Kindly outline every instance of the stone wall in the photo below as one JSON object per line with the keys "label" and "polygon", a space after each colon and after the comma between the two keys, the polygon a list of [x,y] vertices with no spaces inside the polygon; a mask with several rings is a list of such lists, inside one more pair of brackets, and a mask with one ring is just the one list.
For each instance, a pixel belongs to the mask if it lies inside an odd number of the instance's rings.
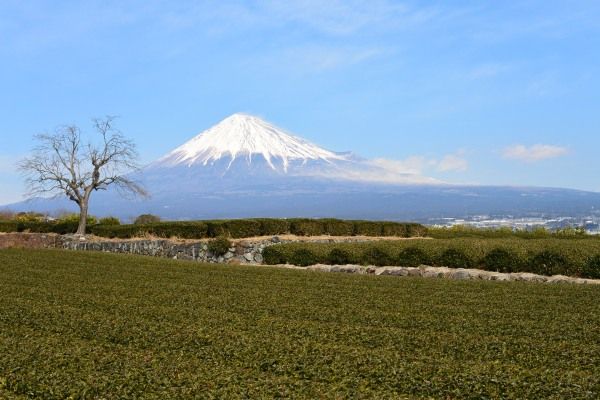
{"label": "stone wall", "polygon": [[241,242],[233,243],[226,254],[222,256],[217,256],[208,251],[208,244],[206,241],[190,243],[178,243],[167,240],[149,240],[117,241],[81,241],[75,239],[63,241],[62,247],[71,250],[85,250],[144,255],[170,258],[175,259],[192,260],[200,262],[215,263],[233,263],[258,264],[262,262],[262,251],[266,246],[274,244],[273,239],[250,242]]}
{"label": "stone wall", "polygon": [[366,241],[361,238],[338,238],[316,239],[307,238],[295,239],[281,239],[277,235],[267,239],[255,240],[244,239],[232,240],[232,246],[224,256],[217,256],[208,252],[208,241],[179,243],[169,240],[152,239],[144,240],[109,241],[82,241],[74,237],[64,237],[61,248],[72,250],[85,250],[124,253],[172,258],[175,259],[192,260],[200,262],[219,263],[261,264],[263,260],[262,252],[265,247],[275,244],[302,241],[331,243],[332,242],[349,242]]}
{"label": "stone wall", "polygon": [[[423,265],[419,267],[407,267],[385,266],[381,267],[352,265],[329,265],[318,264],[302,268],[310,271],[333,272],[360,274],[387,275],[405,277],[440,278],[459,280],[477,280],[500,281],[519,281],[541,283],[562,283],[589,284],[600,285],[600,280],[596,279],[588,279],[559,275],[547,276],[524,272],[516,273],[504,273],[494,272],[477,269],[451,268],[445,267],[435,267]],[[296,268],[300,267],[285,265],[279,265],[279,267]]]}
{"label": "stone wall", "polygon": [[16,247],[23,248],[61,248],[70,250],[97,251],[165,257],[176,259],[192,260],[200,262],[217,263],[261,264],[263,260],[262,252],[265,247],[275,244],[303,241],[319,243],[358,242],[374,240],[374,238],[350,237],[312,238],[308,237],[282,238],[276,236],[260,239],[242,239],[232,240],[232,246],[224,256],[217,256],[208,252],[208,240],[181,242],[165,239],[107,240],[100,240],[96,238],[80,238],[73,235],[64,235],[32,233],[7,233],[0,235],[0,248]]}

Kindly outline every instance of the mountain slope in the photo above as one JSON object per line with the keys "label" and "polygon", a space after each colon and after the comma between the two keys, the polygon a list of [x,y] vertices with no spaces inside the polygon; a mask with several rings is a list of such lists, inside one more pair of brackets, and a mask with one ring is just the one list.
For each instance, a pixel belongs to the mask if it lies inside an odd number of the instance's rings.
{"label": "mountain slope", "polygon": [[[276,170],[280,166],[285,173],[291,160],[319,160],[329,162],[335,160],[345,160],[342,156],[321,148],[303,139],[287,133],[271,124],[256,117],[244,114],[234,114],[213,127],[200,134],[160,159],[158,163],[164,166],[172,166],[184,164],[188,166],[199,165],[205,166],[227,157],[233,162],[238,157],[245,158],[249,165],[254,157],[260,157],[266,161],[270,168]],[[276,162],[281,163],[277,168]]]}
{"label": "mountain slope", "polygon": [[[330,180],[346,180],[360,182],[419,184],[440,183],[434,179],[413,174],[392,172],[350,153],[337,153],[322,148],[302,138],[293,135],[257,117],[245,114],[234,114],[170,152],[144,169],[143,176],[151,181],[155,181],[165,175],[182,174],[201,176],[216,176],[226,181],[236,177],[249,175],[256,179],[282,177],[288,178],[302,176]],[[220,182],[226,186],[229,182]]]}

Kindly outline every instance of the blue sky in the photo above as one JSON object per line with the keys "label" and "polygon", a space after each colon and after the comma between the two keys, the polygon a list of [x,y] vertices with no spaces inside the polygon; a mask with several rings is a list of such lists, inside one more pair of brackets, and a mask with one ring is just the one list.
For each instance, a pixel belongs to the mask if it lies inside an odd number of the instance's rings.
{"label": "blue sky", "polygon": [[117,113],[121,130],[137,142],[143,162],[151,161],[232,113],[241,111],[254,114],[336,152],[350,150],[401,171],[411,171],[455,183],[557,186],[599,191],[600,179],[600,1],[467,1],[433,2],[371,0],[367,1],[110,1],[37,1],[1,0],[0,11],[0,204],[21,199],[22,181],[13,165],[32,148],[31,136],[65,123],[76,123],[87,129],[91,117]]}

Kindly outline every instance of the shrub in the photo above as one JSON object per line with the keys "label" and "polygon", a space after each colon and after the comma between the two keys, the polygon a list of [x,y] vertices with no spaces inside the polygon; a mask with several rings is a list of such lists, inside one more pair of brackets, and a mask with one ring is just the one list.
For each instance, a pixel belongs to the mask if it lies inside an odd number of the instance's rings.
{"label": "shrub", "polygon": [[224,221],[208,221],[206,222],[207,226],[207,233],[208,237],[228,236],[230,234],[229,233],[226,228]]}
{"label": "shrub", "polygon": [[262,253],[264,261],[267,265],[283,264],[287,263],[287,260],[285,254],[280,245],[273,245],[265,248]]}
{"label": "shrub", "polygon": [[[99,236],[108,237],[129,238],[148,234],[160,237],[177,237],[195,239],[225,236],[235,238],[291,233],[302,236],[309,235],[313,236],[327,234],[334,236],[352,234],[356,222],[333,219],[247,219],[198,221],[154,222],[140,223],[140,221],[149,220],[155,217],[147,214],[136,219],[136,223],[129,225],[109,225],[102,223],[94,226],[90,225],[90,231]],[[395,233],[419,231],[422,226],[418,224],[385,223],[395,227],[393,231],[388,230],[388,234]],[[358,221],[364,226],[370,228],[362,232],[370,232],[374,234],[379,232],[384,223],[362,221]]]}
{"label": "shrub", "polygon": [[486,270],[506,273],[509,272],[517,272],[522,270],[522,261],[518,255],[514,252],[503,248],[495,248],[486,254],[482,261],[483,266]]}
{"label": "shrub", "polygon": [[141,224],[147,224],[159,222],[161,221],[160,217],[150,214],[142,214],[135,219],[134,224],[140,225]]}
{"label": "shrub", "polygon": [[370,265],[383,266],[392,264],[392,259],[389,253],[378,247],[369,247],[364,250],[362,260],[366,265]]}
{"label": "shrub", "polygon": [[469,268],[473,267],[474,263],[472,258],[466,254],[466,252],[460,249],[454,248],[447,248],[438,258],[438,265],[453,268]]}
{"label": "shrub", "polygon": [[386,222],[385,222],[381,222],[381,235],[384,236],[407,237],[424,237],[427,233],[427,228],[421,224],[413,223]]}
{"label": "shrub", "polygon": [[319,220],[313,219],[301,219],[298,218],[294,219],[290,219],[290,233],[300,236],[318,236],[324,233],[323,223]]}
{"label": "shrub", "polygon": [[122,239],[142,236],[148,234],[147,227],[140,225],[96,225],[91,227],[90,228],[90,232],[96,236],[112,238],[118,238]]}
{"label": "shrub", "polygon": [[239,238],[259,236],[261,235],[261,225],[259,221],[251,220],[228,220],[223,223],[223,227],[228,233],[230,237],[235,238]]}
{"label": "shrub", "polygon": [[[56,223],[79,223],[80,215],[81,214],[75,213],[69,213],[61,215],[59,218],[56,219]],[[97,223],[98,222],[97,218],[91,215],[87,215],[87,225],[93,225]]]}
{"label": "shrub", "polygon": [[221,256],[225,255],[228,251],[232,244],[228,238],[224,237],[220,237],[213,239],[208,242],[208,251],[213,254],[217,256]]}
{"label": "shrub", "polygon": [[276,235],[288,233],[290,232],[290,224],[288,220],[282,219],[271,219],[266,218],[262,219],[256,219],[260,224],[260,229],[261,235]]}
{"label": "shrub", "polygon": [[584,266],[582,270],[582,277],[594,279],[600,279],[600,254],[589,259]]}
{"label": "shrub", "polygon": [[382,225],[381,236],[385,236],[408,237],[408,231],[409,229],[408,224],[403,224],[391,222],[385,222],[381,223],[381,227]]}
{"label": "shrub", "polygon": [[426,264],[426,265],[432,263],[430,258],[425,251],[417,247],[409,247],[400,251],[400,252],[396,260],[396,264],[407,267],[418,267],[419,265]]}
{"label": "shrub", "polygon": [[349,252],[345,250],[338,248],[333,248],[327,256],[326,260],[327,264],[334,265],[345,265],[351,263],[351,256]]}
{"label": "shrub", "polygon": [[[79,224],[79,219],[75,220],[60,220],[53,224],[47,224],[47,226],[38,226],[37,229],[43,229],[41,230],[36,230],[36,232],[51,232],[64,235],[65,234],[70,234],[76,232]],[[95,218],[91,217],[92,218],[88,218],[88,233],[91,229],[90,228],[95,222]],[[33,231],[31,227],[29,231]]]}
{"label": "shrub", "polygon": [[551,235],[551,232],[544,227],[536,227],[536,228],[529,232],[530,236],[534,238],[543,238],[547,237]]}
{"label": "shrub", "polygon": [[109,225],[111,226],[120,225],[121,223],[119,219],[115,217],[107,217],[103,218],[100,218],[98,222],[99,225],[105,225],[105,226]]}
{"label": "shrub", "polygon": [[530,259],[529,265],[531,272],[544,275],[568,274],[568,261],[564,256],[557,252],[552,250],[545,250],[538,253]]}
{"label": "shrub", "polygon": [[555,236],[560,237],[570,238],[577,237],[585,237],[587,234],[585,228],[581,227],[564,227],[566,228],[558,229],[554,234]]}
{"label": "shrub", "polygon": [[534,239],[557,238],[566,238],[564,239],[583,237],[581,238],[589,237],[582,228],[566,228],[558,230],[554,232],[548,230],[543,227],[539,227],[532,230],[514,230],[508,227],[496,228],[479,228],[471,226],[461,225],[456,225],[451,227],[434,227],[426,228],[428,235],[434,238],[442,239],[457,238],[512,238]]}
{"label": "shrub", "polygon": [[18,212],[14,217],[15,220],[19,222],[43,222],[46,220],[46,216],[44,214],[33,212]]}
{"label": "shrub", "polygon": [[335,219],[323,219],[319,222],[321,222],[323,229],[323,233],[333,236],[352,236],[354,233],[354,225],[351,221],[347,221]]}
{"label": "shrub", "polygon": [[317,263],[317,257],[314,252],[308,249],[303,248],[293,251],[288,261],[293,265],[302,266],[307,266],[312,265]]}
{"label": "shrub", "polygon": [[208,237],[207,230],[208,229],[206,224],[199,222],[168,222],[166,223],[154,223],[139,226],[140,231],[154,236],[167,238],[172,237],[195,239]]}
{"label": "shrub", "polygon": [[9,210],[0,210],[0,221],[11,221],[15,219],[16,214],[13,212]]}
{"label": "shrub", "polygon": [[382,228],[384,223],[369,221],[354,221],[354,231],[356,235],[373,236],[382,236],[383,232]]}
{"label": "shrub", "polygon": [[406,224],[407,228],[407,232],[406,237],[424,237],[428,235],[428,228],[425,226],[420,224],[414,223],[408,223],[410,224]]}
{"label": "shrub", "polygon": [[18,230],[19,225],[17,221],[0,221],[0,232],[17,232]]}

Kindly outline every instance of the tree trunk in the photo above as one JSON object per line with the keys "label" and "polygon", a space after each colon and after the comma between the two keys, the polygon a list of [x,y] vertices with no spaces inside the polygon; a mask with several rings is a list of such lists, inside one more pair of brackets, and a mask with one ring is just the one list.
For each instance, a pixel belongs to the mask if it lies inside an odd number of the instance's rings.
{"label": "tree trunk", "polygon": [[80,215],[78,228],[76,234],[80,236],[84,236],[86,232],[86,228],[88,211],[88,200],[86,199],[80,203]]}

